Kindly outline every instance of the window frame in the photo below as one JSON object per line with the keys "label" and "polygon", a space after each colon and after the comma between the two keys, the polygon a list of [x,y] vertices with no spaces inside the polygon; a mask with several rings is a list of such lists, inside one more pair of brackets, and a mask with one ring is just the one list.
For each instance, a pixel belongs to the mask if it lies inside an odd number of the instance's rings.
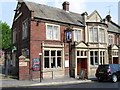
{"label": "window frame", "polygon": [[[91,66],[95,66],[99,65],[99,60],[98,55],[99,57],[99,53],[100,52],[96,51],[90,51],[90,63]],[[97,57],[97,64],[95,58]],[[94,54],[91,56],[91,52]],[[97,55],[95,55],[95,52],[97,52]],[[93,61],[93,65],[91,62],[92,61]],[[93,59],[94,60],[91,60],[92,57]]]}
{"label": "window frame", "polygon": [[[89,27],[89,35],[88,33],[89,37],[89,42],[94,43],[98,43],[98,31],[98,27]],[[97,34],[95,34],[94,30],[96,29],[96,32]],[[95,38],[97,38],[97,42],[96,39]],[[91,36],[91,34],[92,34],[92,35]]]}
{"label": "window frame", "polygon": [[[82,29],[78,28],[73,28],[74,32],[73,30],[74,36],[74,41],[79,42],[83,40]],[[80,36],[81,34],[80,38],[79,35],[78,31],[80,31]],[[76,34],[75,32],[77,32],[77,35]],[[77,36],[77,38],[75,37]]]}
{"label": "window frame", "polygon": [[[43,61],[44,59],[43,67],[44,69],[52,69],[63,68],[63,53],[62,49],[46,49],[42,51],[45,53],[45,51],[49,51],[49,56],[45,56],[43,53]],[[49,64],[47,65],[50,65],[46,68],[45,65],[45,58],[48,57],[49,59]],[[52,65],[52,59],[55,58],[55,67],[52,67],[51,63]],[[62,66],[58,66],[58,58],[62,58],[61,59],[60,65]],[[55,51],[55,55],[53,56],[52,57],[51,51]],[[61,56],[59,56],[57,52],[60,51],[61,52]]]}
{"label": "window frame", "polygon": [[[105,29],[101,28],[99,28],[99,42],[101,43],[105,43]],[[103,38],[103,36],[104,36],[104,37]]]}
{"label": "window frame", "polygon": [[[60,34],[60,25],[52,24],[46,23],[46,35],[46,40],[56,40],[60,41],[60,37],[61,39]],[[49,31],[47,31],[48,30],[48,26],[52,26],[51,34],[53,35],[50,35],[50,38],[48,37],[49,33],[48,35]],[[56,30],[52,28],[57,27],[58,27],[58,32],[57,29],[55,33],[54,30]],[[54,38],[54,33],[58,34],[57,35],[56,34],[57,38]]]}
{"label": "window frame", "polygon": [[13,41],[12,42],[13,44],[16,43],[17,39],[16,41],[17,37],[17,33],[16,29],[17,28],[13,29],[13,33],[12,38]]}
{"label": "window frame", "polygon": [[[28,18],[26,19],[22,22],[22,39],[26,39],[28,36]],[[25,26],[23,25],[26,24]]]}
{"label": "window frame", "polygon": [[112,34],[108,34],[108,45],[110,45],[114,44],[114,35]]}

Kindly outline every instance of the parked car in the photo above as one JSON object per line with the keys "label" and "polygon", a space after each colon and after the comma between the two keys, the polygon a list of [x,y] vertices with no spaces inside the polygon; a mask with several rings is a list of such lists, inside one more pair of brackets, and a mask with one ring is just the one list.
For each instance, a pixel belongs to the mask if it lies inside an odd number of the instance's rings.
{"label": "parked car", "polygon": [[120,64],[106,64],[102,65],[99,65],[96,71],[95,77],[96,76],[98,80],[98,81],[109,80],[111,80],[113,82],[118,82],[116,81],[120,80]]}

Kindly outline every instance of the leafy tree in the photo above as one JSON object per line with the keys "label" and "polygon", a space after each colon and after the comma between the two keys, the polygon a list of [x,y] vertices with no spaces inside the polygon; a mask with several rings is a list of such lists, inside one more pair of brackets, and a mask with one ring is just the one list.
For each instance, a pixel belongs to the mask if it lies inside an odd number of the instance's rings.
{"label": "leafy tree", "polygon": [[11,48],[11,30],[9,25],[5,22],[0,21],[0,48],[4,49],[2,50],[6,49]]}

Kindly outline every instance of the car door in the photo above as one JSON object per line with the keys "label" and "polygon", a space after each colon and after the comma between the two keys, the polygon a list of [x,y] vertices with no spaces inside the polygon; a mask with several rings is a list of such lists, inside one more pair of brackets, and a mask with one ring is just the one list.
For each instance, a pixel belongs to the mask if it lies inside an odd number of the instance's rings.
{"label": "car door", "polygon": [[118,75],[120,80],[120,63],[118,66],[119,71],[118,69]]}

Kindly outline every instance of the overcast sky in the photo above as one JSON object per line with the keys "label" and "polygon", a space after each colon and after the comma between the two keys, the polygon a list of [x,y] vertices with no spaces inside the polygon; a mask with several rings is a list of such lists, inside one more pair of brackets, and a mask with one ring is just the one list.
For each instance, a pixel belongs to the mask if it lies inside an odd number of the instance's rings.
{"label": "overcast sky", "polygon": [[[120,0],[96,0],[98,1],[94,0],[27,0],[29,1],[38,3],[43,4],[50,6],[55,7],[62,9],[62,4],[64,1],[68,1],[70,4],[70,11],[75,12],[80,14],[86,11],[89,13],[87,14],[91,14],[94,10],[97,10],[103,19],[108,13],[110,9],[110,15],[112,16],[112,20],[117,23],[118,23],[118,1]],[[4,21],[2,22],[7,22],[10,27],[12,26],[14,14],[15,14],[14,10],[15,10],[17,4],[17,0],[0,0],[0,20]]]}

